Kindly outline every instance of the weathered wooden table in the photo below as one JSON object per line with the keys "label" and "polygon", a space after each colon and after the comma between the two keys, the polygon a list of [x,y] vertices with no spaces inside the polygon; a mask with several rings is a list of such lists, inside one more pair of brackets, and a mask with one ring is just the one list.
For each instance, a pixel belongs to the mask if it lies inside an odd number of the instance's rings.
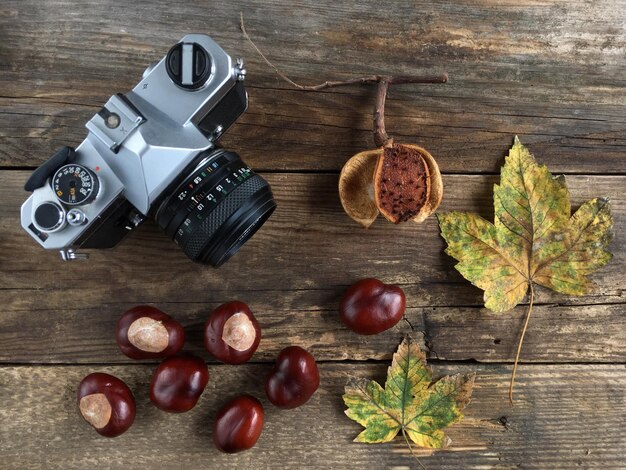
{"label": "weathered wooden table", "polygon": [[[374,468],[415,466],[403,442],[372,446],[350,443],[361,427],[343,416],[342,390],[348,376],[383,378],[392,351],[411,329],[407,321],[376,337],[361,337],[346,330],[338,321],[337,306],[342,290],[361,277],[372,276],[401,285],[408,295],[407,318],[416,330],[425,332],[425,344],[437,375],[473,370],[479,374],[465,420],[449,429],[452,448],[432,454],[421,452],[426,468],[626,467],[626,318],[624,314],[626,183],[626,1],[426,1],[386,3],[367,0],[352,4],[332,1],[288,2],[134,1],[2,0],[0,14],[0,468]],[[209,32],[231,55],[247,57],[249,110],[222,140],[225,146],[236,150],[271,182],[280,209],[235,258],[218,270],[191,263],[150,220],[112,252],[93,252],[89,262],[61,263],[56,254],[43,252],[20,228],[18,217],[26,176],[61,145],[77,145],[85,136],[84,124],[112,94],[132,88],[149,62],[158,59],[186,32]],[[473,210],[492,218],[492,186],[515,133],[554,173],[565,173],[575,205],[593,196],[610,195],[615,216],[614,260],[593,277],[600,287],[591,295],[575,299],[540,289],[521,357],[514,408],[508,405],[506,392],[525,307],[497,315],[482,309],[482,294],[455,272],[433,217],[422,225],[393,226],[380,220],[365,232],[342,212],[336,189],[339,169],[350,155],[372,146],[370,127],[374,88],[346,88],[313,93],[294,90],[265,65],[244,40],[238,26],[240,10],[258,44],[291,77],[305,83],[377,73],[450,73],[448,85],[410,85],[391,88],[387,106],[387,128],[398,140],[423,145],[440,161],[446,192],[441,210]],[[154,363],[133,363],[118,351],[113,336],[115,321],[126,308],[143,303],[153,303],[185,324],[189,348],[209,360],[211,380],[197,408],[181,416],[162,413],[150,404],[146,393]],[[263,398],[262,381],[278,351],[290,343],[307,347],[320,360],[322,386],[309,404],[293,411],[280,411],[267,404],[267,424],[256,449],[235,456],[220,455],[212,446],[210,426],[217,409],[227,398],[244,391]],[[92,371],[109,371],[130,383],[139,404],[135,426],[115,440],[98,437],[78,416],[74,392],[81,377]],[[239,366],[214,365],[202,348],[201,328],[210,309],[234,297],[249,303],[263,325],[263,341],[251,364]]]}

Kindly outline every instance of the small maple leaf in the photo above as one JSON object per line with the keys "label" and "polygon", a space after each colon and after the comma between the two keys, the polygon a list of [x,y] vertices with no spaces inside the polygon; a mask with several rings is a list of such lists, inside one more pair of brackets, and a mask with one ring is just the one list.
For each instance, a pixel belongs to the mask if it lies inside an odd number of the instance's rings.
{"label": "small maple leaf", "polygon": [[441,233],[448,245],[445,252],[459,261],[456,268],[465,278],[484,291],[485,307],[496,312],[509,310],[521,302],[530,288],[530,301],[527,317],[518,348],[509,395],[512,400],[512,387],[522,342],[532,307],[534,293],[533,284],[538,284],[563,294],[580,295],[587,293],[594,284],[586,276],[606,264],[613,255],[606,249],[612,238],[612,219],[609,199],[605,197],[588,200],[570,218],[571,210],[569,193],[563,176],[553,177],[545,165],[538,164],[532,155],[516,138],[502,169],[500,185],[494,185],[494,224],[473,213],[457,212],[437,214]]}
{"label": "small maple leaf", "polygon": [[446,446],[448,441],[442,429],[451,424],[461,420],[463,416],[461,412],[470,399],[475,377],[474,373],[463,375],[446,376],[432,383],[432,373],[426,362],[426,357],[417,344],[406,337],[402,342],[393,357],[392,363],[388,370],[384,390],[376,381],[364,379],[354,379],[349,381],[345,388],[344,403],[348,408],[345,412],[348,417],[366,428],[356,437],[355,442],[374,443],[390,442],[400,431],[411,450],[407,436],[418,446],[430,448],[441,448]]}

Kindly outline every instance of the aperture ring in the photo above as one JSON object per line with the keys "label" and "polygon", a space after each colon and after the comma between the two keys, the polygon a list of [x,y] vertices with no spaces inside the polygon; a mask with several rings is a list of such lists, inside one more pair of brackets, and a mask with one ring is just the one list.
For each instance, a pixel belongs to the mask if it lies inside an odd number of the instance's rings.
{"label": "aperture ring", "polygon": [[200,255],[222,224],[230,217],[258,191],[264,187],[268,186],[267,182],[260,176],[254,175],[237,187],[229,194],[212,210],[210,214],[201,220],[195,219],[191,213],[189,217],[181,226],[181,229],[175,234],[175,239],[189,258],[196,261]]}
{"label": "aperture ring", "polygon": [[245,180],[252,172],[239,158],[237,161],[227,162],[213,174],[198,183],[193,190],[186,190],[186,198],[179,204],[173,203],[169,205],[174,208],[165,229],[167,236],[173,237],[181,224],[203,201],[210,194],[213,200],[204,201],[204,206],[208,208],[212,204],[217,205],[220,201],[228,195],[216,189],[219,187],[227,191],[233,191],[235,187],[242,183],[241,179],[237,179],[237,175]]}

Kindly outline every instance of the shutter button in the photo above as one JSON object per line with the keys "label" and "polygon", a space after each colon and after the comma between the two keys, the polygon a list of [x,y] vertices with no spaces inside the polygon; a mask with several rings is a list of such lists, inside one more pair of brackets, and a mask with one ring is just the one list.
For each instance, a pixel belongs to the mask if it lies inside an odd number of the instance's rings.
{"label": "shutter button", "polygon": [[197,43],[183,43],[177,44],[171,48],[166,57],[166,69],[169,76],[175,84],[185,89],[194,90],[203,86],[207,81],[211,73],[211,65],[210,56],[202,46]]}

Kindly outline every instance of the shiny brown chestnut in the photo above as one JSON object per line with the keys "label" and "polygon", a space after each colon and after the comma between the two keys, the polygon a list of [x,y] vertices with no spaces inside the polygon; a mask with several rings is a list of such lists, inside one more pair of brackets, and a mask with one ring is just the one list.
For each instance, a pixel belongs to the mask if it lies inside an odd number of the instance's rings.
{"label": "shiny brown chestnut", "polygon": [[77,401],[80,413],[85,420],[100,434],[107,437],[115,437],[120,435],[130,428],[134,421],[136,409],[134,397],[128,386],[121,380],[111,375],[104,373],[91,373],[80,382],[77,392]]}
{"label": "shiny brown chestnut", "polygon": [[288,409],[300,406],[307,402],[319,387],[320,379],[318,368],[314,357],[303,348],[296,346],[291,346],[282,350],[278,356],[275,366],[268,376],[265,385],[265,391],[270,401],[277,407]]}
{"label": "shiny brown chestnut", "polygon": [[248,395],[243,395],[235,398],[224,405],[219,411],[213,426],[213,438],[216,448],[222,452],[229,453],[235,453],[250,449],[255,445],[261,434],[264,421],[264,410],[260,401],[253,397]]}
{"label": "shiny brown chestnut", "polygon": [[340,302],[339,311],[340,317],[344,324],[354,332],[364,335],[377,334],[390,328],[397,324],[403,316],[406,304],[405,294],[400,287],[384,283],[378,279],[369,278],[359,281],[350,287],[344,294]]}
{"label": "shiny brown chestnut", "polygon": [[252,357],[258,346],[261,338],[261,330],[259,324],[249,308],[245,303],[238,301],[232,301],[221,305],[212,311],[205,325],[204,338],[204,343],[206,350],[217,359],[228,364],[240,364],[246,362]]}
{"label": "shiny brown chestnut", "polygon": [[118,346],[125,355],[133,359],[152,359],[169,357],[176,354],[182,349],[185,337],[183,326],[168,315],[155,307],[144,305],[133,308],[125,312],[118,321],[116,331],[116,338]]}
{"label": "shiny brown chestnut", "polygon": [[159,409],[169,412],[181,413],[188,411],[194,407],[202,394],[209,380],[209,372],[204,360],[197,356],[190,354],[183,354],[167,358],[158,366],[153,375],[150,387],[150,399]]}

